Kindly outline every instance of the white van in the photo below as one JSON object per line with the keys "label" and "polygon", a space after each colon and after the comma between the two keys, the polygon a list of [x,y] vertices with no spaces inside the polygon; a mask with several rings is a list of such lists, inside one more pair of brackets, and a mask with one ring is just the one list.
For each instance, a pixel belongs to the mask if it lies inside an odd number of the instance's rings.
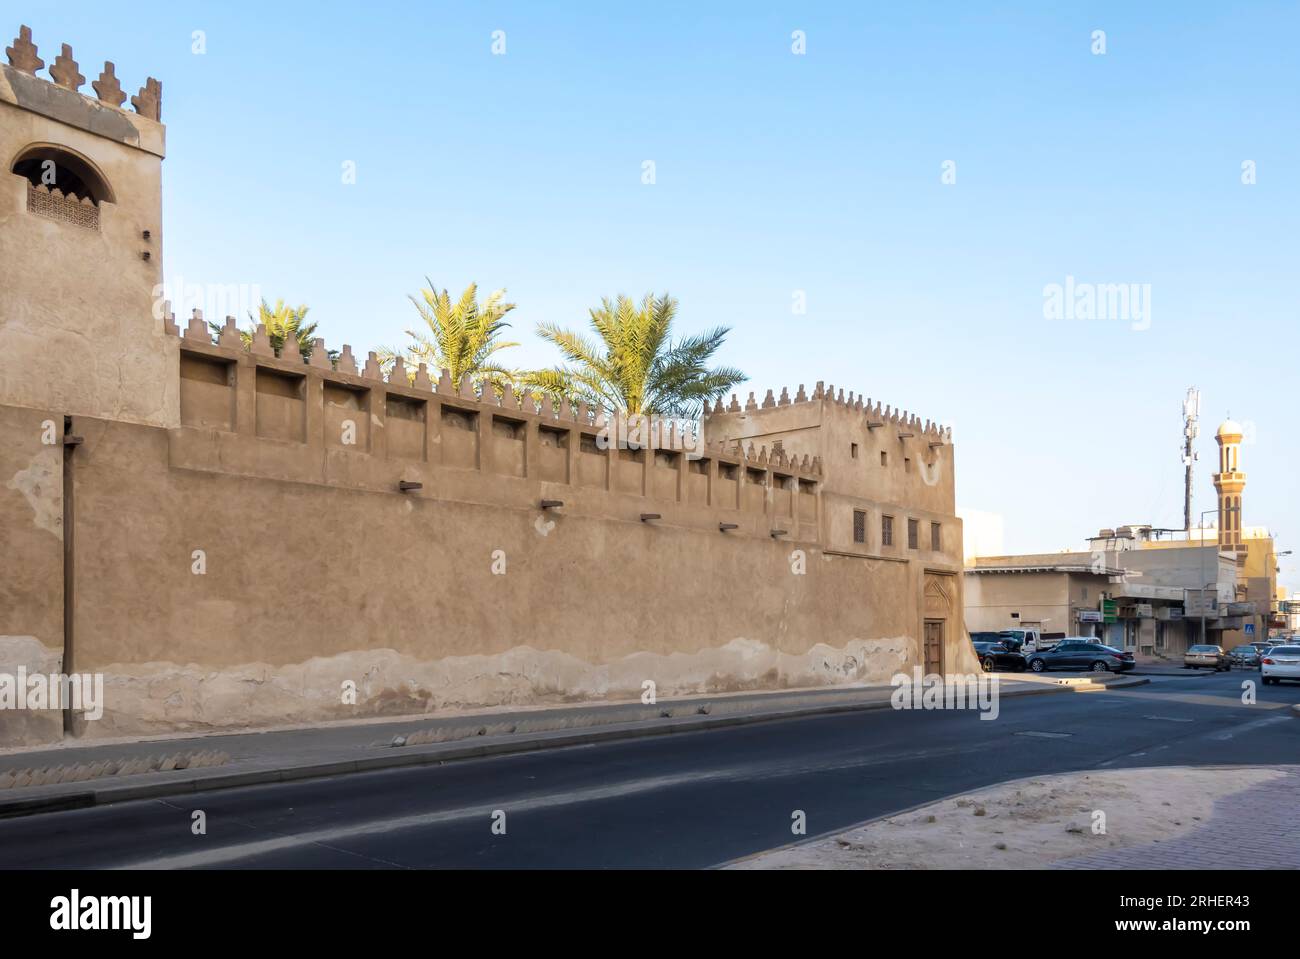
{"label": "white van", "polygon": [[1035,628],[1013,628],[993,631],[977,632],[971,633],[972,642],[1000,642],[1012,649],[1024,654],[1042,651],[1053,644],[1046,644],[1042,641],[1040,631]]}

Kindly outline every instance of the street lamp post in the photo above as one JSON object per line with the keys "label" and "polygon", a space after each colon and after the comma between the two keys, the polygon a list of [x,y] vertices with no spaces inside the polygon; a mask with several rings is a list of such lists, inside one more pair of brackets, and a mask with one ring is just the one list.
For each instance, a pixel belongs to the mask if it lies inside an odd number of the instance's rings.
{"label": "street lamp post", "polygon": [[[1269,609],[1264,628],[1264,636],[1268,638],[1272,630],[1271,623],[1274,618],[1274,607],[1277,607],[1277,616],[1283,616],[1283,609],[1276,595],[1276,575],[1281,571],[1276,561],[1285,556],[1292,555],[1293,550],[1273,551],[1270,555],[1267,568],[1272,570],[1273,575],[1269,577],[1273,590],[1269,597]],[[1286,626],[1289,627],[1289,618]]]}

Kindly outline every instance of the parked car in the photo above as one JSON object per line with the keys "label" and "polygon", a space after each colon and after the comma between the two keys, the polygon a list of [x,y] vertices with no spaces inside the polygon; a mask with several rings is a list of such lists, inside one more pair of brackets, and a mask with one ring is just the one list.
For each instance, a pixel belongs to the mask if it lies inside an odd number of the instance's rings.
{"label": "parked car", "polygon": [[1260,662],[1263,684],[1278,684],[1282,679],[1300,680],[1300,645],[1280,645],[1272,648],[1262,655]]}
{"label": "parked car", "polygon": [[1228,653],[1232,665],[1241,668],[1251,668],[1258,667],[1260,660],[1260,652],[1253,644],[1246,644],[1234,648]]}
{"label": "parked car", "polygon": [[1275,640],[1258,640],[1249,642],[1243,645],[1253,648],[1258,656],[1262,657],[1265,652],[1272,647],[1281,644]]}
{"label": "parked car", "polygon": [[1211,668],[1217,672],[1230,670],[1232,664],[1227,654],[1222,647],[1216,645],[1202,644],[1190,646],[1184,656],[1183,667],[1192,669]]}
{"label": "parked car", "polygon": [[1068,638],[1062,640],[1051,650],[1034,654],[1028,658],[1028,667],[1031,671],[1040,672],[1056,669],[1085,669],[1098,672],[1107,671],[1123,672],[1134,669],[1136,664],[1133,653],[1120,650],[1103,644],[1094,639],[1082,638]]}
{"label": "parked car", "polygon": [[991,672],[997,669],[1009,669],[1013,671],[1024,671],[1026,667],[1026,661],[1024,656],[1004,643],[1000,642],[977,641],[972,643],[979,658],[984,672]]}

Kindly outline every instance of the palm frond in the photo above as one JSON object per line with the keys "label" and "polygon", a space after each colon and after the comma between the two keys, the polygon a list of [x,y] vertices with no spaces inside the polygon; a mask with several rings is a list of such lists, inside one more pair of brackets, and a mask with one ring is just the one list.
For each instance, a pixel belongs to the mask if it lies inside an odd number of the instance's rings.
{"label": "palm frond", "polygon": [[636,301],[625,295],[601,298],[600,305],[589,310],[589,322],[594,338],[548,323],[538,324],[539,337],[557,347],[567,365],[531,374],[528,382],[553,395],[582,396],[612,411],[680,416],[698,416],[709,402],[745,379],[743,372],[731,367],[710,368],[708,364],[724,341],[729,329],[719,326],[674,342],[671,333],[678,302],[666,293],[659,297],[651,293]]}

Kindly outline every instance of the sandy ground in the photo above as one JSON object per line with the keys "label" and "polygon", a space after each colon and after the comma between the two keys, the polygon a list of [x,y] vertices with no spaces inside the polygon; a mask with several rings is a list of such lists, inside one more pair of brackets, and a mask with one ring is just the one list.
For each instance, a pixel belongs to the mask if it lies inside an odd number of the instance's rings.
{"label": "sandy ground", "polygon": [[[1113,848],[1166,840],[1190,831],[1209,819],[1216,800],[1288,774],[1285,767],[1200,768],[1173,767],[1095,771],[1017,780],[937,802],[907,813],[876,821],[838,835],[764,853],[730,866],[741,869],[1017,869],[1042,868],[1056,861]],[[1105,813],[1105,833],[1093,832],[1094,812]]]}

